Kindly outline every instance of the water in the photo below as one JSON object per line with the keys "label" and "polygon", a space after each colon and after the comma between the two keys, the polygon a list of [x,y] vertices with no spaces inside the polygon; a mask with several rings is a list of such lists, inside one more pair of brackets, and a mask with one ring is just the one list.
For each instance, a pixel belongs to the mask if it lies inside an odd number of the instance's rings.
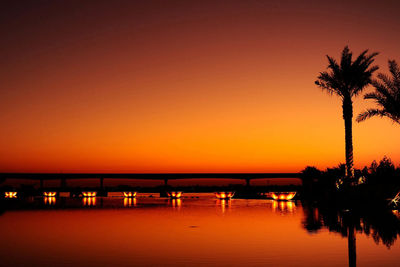
{"label": "water", "polygon": [[[350,255],[356,251],[357,266],[400,266],[400,245],[396,240],[398,236],[398,218],[391,212],[390,223],[386,227],[383,216],[372,224],[374,219],[362,220],[362,229],[358,229],[354,220],[347,220],[348,211],[343,211],[341,215],[330,213],[314,207],[304,206],[299,202],[278,202],[270,200],[249,200],[233,199],[229,201],[218,200],[207,194],[196,194],[179,200],[171,200],[163,198],[143,196],[130,200],[116,197],[88,199],[59,198],[46,201],[42,198],[8,201],[3,203],[3,212],[0,216],[0,236],[1,240],[0,263],[1,267],[16,266],[349,266],[349,257],[347,231],[342,229],[349,229],[349,225],[355,229],[355,251],[350,251]],[[343,225],[337,226],[338,220]]]}

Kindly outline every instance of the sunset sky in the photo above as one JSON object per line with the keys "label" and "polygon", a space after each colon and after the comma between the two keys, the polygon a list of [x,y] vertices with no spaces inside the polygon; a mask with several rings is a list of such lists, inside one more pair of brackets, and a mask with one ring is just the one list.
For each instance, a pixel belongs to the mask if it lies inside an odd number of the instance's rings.
{"label": "sunset sky", "polygon": [[[324,71],[327,65],[326,54],[338,58],[345,44],[357,55],[364,49],[381,52],[376,61],[382,72],[387,72],[387,59],[400,60],[400,1],[394,1],[104,1],[88,1],[3,1],[0,10],[0,171],[83,172],[296,172],[308,165],[325,168],[345,161],[344,140],[344,125],[340,99],[322,92],[314,83],[320,71]],[[353,125],[355,167],[361,167],[386,155],[400,165],[400,127],[385,119],[375,118]],[[360,95],[354,102],[354,115],[375,104],[370,101],[364,101]]]}

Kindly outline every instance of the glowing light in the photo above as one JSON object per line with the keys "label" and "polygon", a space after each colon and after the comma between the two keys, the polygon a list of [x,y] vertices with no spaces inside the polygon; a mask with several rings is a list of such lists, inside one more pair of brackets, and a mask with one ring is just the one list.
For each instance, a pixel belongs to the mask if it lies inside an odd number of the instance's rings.
{"label": "glowing light", "polygon": [[400,219],[400,214],[399,210],[392,210],[392,212],[396,217]]}
{"label": "glowing light", "polygon": [[86,191],[81,193],[83,194],[82,195],[85,197],[96,197],[97,193],[98,192],[94,192]]}
{"label": "glowing light", "polygon": [[17,198],[17,192],[5,192],[5,198]]}
{"label": "glowing light", "polygon": [[391,200],[391,203],[395,206],[397,206],[400,200],[400,192],[398,192],[395,197]]}
{"label": "glowing light", "polygon": [[178,198],[173,198],[172,201],[172,207],[180,209],[180,208],[182,205],[182,200]]}
{"label": "glowing light", "polygon": [[296,192],[273,192],[272,191],[271,196],[274,200],[292,200],[296,194]]}
{"label": "glowing light", "polygon": [[54,205],[56,201],[56,198],[54,197],[49,197],[45,196],[44,199],[44,203],[47,205]]}
{"label": "glowing light", "polygon": [[230,199],[234,196],[234,192],[217,192],[216,195],[217,198],[220,199]]}
{"label": "glowing light", "polygon": [[123,192],[125,198],[135,198],[137,193],[138,192]]}
{"label": "glowing light", "polygon": [[125,197],[124,200],[124,207],[127,207],[136,206],[137,202],[136,198],[132,197]]}
{"label": "glowing light", "polygon": [[58,192],[45,192],[43,193],[45,197],[55,197],[57,193]]}
{"label": "glowing light", "polygon": [[182,192],[178,191],[172,191],[167,193],[170,198],[176,199],[181,198],[182,194]]}
{"label": "glowing light", "polygon": [[343,179],[341,178],[339,178],[336,182],[336,187],[338,190],[342,187],[343,183]]}
{"label": "glowing light", "polygon": [[96,204],[96,198],[94,197],[84,197],[82,201],[83,201],[83,205],[86,206],[95,206]]}
{"label": "glowing light", "polygon": [[272,209],[274,212],[285,213],[292,213],[295,211],[296,207],[295,203],[292,201],[283,201],[273,200],[272,205]]}

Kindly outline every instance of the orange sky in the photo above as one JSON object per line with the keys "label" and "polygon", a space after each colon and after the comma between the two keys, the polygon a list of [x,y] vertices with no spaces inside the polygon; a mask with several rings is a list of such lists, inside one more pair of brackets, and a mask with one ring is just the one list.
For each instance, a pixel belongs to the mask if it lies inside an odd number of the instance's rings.
{"label": "orange sky", "polygon": [[[344,128],[340,100],[323,93],[314,84],[316,76],[327,67],[326,53],[335,57],[347,43],[356,54],[367,48],[381,53],[377,60],[382,72],[387,70],[387,58],[400,60],[400,20],[398,16],[400,4],[394,1],[334,1],[330,3],[319,1],[244,1],[217,2],[213,1],[122,1],[118,2],[100,1],[36,1],[32,3],[8,1],[0,11],[0,60],[0,171],[24,171],[73,172],[77,171],[112,172],[284,172],[299,171],[309,164],[322,168],[344,162]],[[353,126],[355,167],[360,167],[386,155],[398,164],[400,160],[400,126],[392,124],[389,120],[375,118]],[[359,98],[355,101],[354,114],[373,104]]]}

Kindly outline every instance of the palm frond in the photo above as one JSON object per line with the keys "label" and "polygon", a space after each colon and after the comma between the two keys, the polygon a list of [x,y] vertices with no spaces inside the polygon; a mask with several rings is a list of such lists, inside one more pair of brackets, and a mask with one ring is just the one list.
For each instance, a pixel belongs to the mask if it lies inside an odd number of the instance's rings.
{"label": "palm frond", "polygon": [[381,117],[386,116],[386,115],[385,111],[377,109],[367,109],[367,110],[359,114],[356,119],[357,122],[360,122],[372,117],[376,116],[380,116]]}
{"label": "palm frond", "polygon": [[396,61],[394,60],[389,60],[389,69],[391,74],[393,78],[393,82],[396,88],[400,88],[400,69]]}
{"label": "palm frond", "polygon": [[380,98],[381,96],[381,94],[376,92],[370,92],[372,93],[368,93],[364,95],[364,99],[372,99],[376,100]]}
{"label": "palm frond", "polygon": [[377,106],[381,109],[370,109],[358,115],[357,120],[359,122],[371,117],[374,116],[388,117],[394,122],[400,124],[400,70],[398,64],[393,60],[389,60],[388,64],[391,76],[386,75],[381,73],[378,74],[378,80],[373,80],[372,83],[375,89],[375,92],[369,93],[364,96],[364,99],[370,99],[375,100]]}
{"label": "palm frond", "polygon": [[400,69],[396,61],[394,60],[389,60],[388,65],[389,63],[389,70],[395,80],[400,80]]}
{"label": "palm frond", "polygon": [[353,64],[357,66],[361,64],[366,58],[365,56],[368,52],[370,50],[366,49],[368,50],[364,50],[356,59],[353,63]]}
{"label": "palm frond", "polygon": [[358,94],[367,86],[371,83],[371,76],[379,67],[370,65],[374,62],[374,58],[378,53],[367,54],[368,50],[363,51],[353,62],[352,57],[353,55],[348,46],[345,46],[343,50],[342,49],[340,64],[332,57],[327,54],[328,64],[328,71],[321,72],[316,82],[315,83],[321,88],[331,94],[335,94],[343,98],[348,96],[349,98]]}
{"label": "palm frond", "polygon": [[342,96],[341,91],[335,89],[339,86],[338,85],[335,80],[330,73],[326,72],[321,72],[319,76],[318,75],[318,80],[315,81],[315,84],[319,86],[323,91],[325,91],[331,95],[336,94],[340,96]]}
{"label": "palm frond", "polygon": [[348,46],[345,46],[345,47],[342,52],[341,59],[340,67],[341,69],[345,69],[350,67],[352,63],[352,53],[350,51]]}

